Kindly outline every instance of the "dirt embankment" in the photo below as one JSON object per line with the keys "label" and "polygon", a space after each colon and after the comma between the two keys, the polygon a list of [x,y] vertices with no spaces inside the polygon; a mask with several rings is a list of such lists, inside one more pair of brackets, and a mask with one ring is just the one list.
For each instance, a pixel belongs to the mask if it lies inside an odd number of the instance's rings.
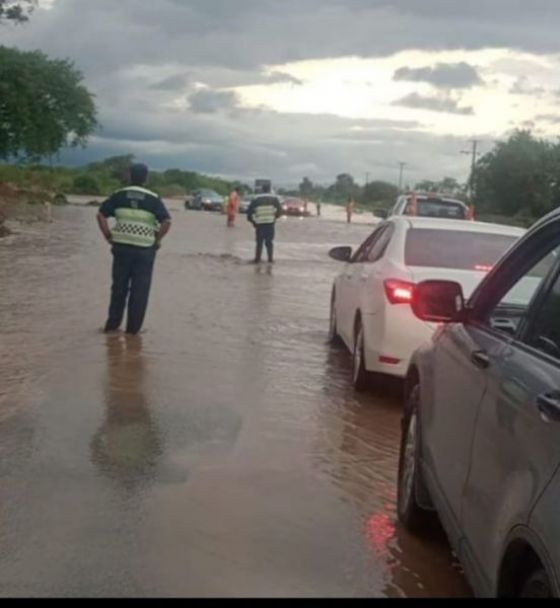
{"label": "dirt embankment", "polygon": [[12,221],[28,223],[38,221],[49,221],[51,217],[51,209],[53,204],[59,204],[63,202],[60,198],[54,197],[49,193],[38,190],[30,190],[22,189],[8,183],[0,183],[0,238],[11,234],[10,228],[7,226],[7,222]]}

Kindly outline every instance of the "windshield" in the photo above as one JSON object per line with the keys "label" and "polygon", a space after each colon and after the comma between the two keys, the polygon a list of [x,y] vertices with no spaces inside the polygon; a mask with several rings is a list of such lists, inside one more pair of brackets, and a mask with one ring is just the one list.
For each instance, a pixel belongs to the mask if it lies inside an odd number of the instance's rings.
{"label": "windshield", "polygon": [[[417,211],[414,215],[421,217],[431,217],[457,219],[466,219],[466,210],[464,205],[458,202],[444,201],[437,199],[426,199],[417,201]],[[410,199],[405,210],[405,215],[413,215],[412,202]]]}
{"label": "windshield", "polygon": [[432,229],[419,229],[415,228],[408,231],[405,249],[405,264],[411,266],[462,269],[488,272],[511,245],[517,240],[517,236],[467,231]]}

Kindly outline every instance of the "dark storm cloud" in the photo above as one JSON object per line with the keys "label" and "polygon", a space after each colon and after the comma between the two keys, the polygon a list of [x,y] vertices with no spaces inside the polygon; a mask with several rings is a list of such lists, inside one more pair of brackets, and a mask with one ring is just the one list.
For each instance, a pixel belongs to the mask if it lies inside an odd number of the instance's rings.
{"label": "dark storm cloud", "polygon": [[302,59],[333,57],[344,55],[383,56],[408,48],[427,49],[476,49],[488,47],[508,47],[533,51],[559,51],[557,24],[560,17],[560,4],[555,0],[535,0],[529,3],[521,0],[473,0],[466,2],[451,0],[278,0],[162,0],[153,3],[141,0],[56,0],[53,10],[37,12],[30,26],[4,33],[3,37],[25,46],[39,46],[56,55],[71,55],[87,70],[103,70],[133,63],[158,64],[171,61],[201,66],[224,66],[247,69]]}
{"label": "dark storm cloud", "polygon": [[167,91],[173,91],[175,92],[183,90],[188,87],[191,82],[190,76],[186,74],[176,74],[163,79],[150,85],[150,88],[154,90]]}
{"label": "dark storm cloud", "polygon": [[393,105],[419,109],[463,115],[473,115],[475,110],[471,107],[460,106],[458,101],[449,97],[433,96],[426,96],[416,93],[413,93],[393,102]]}
{"label": "dark storm cloud", "polygon": [[[89,88],[95,93],[103,129],[86,152],[76,152],[75,159],[133,148],[142,156],[144,150],[155,163],[194,167],[209,172],[245,175],[260,171],[290,177],[302,167],[312,165],[311,178],[328,179],[340,170],[341,158],[357,175],[374,167],[384,171],[390,157],[401,158],[403,149],[420,170],[438,166],[438,174],[461,170],[461,159],[455,156],[457,142],[401,125],[364,125],[364,131],[350,129],[355,122],[340,122],[337,118],[245,111],[229,89],[242,85],[279,83],[296,86],[301,83],[291,75],[269,72],[290,61],[348,56],[381,57],[408,49],[443,50],[501,47],[537,52],[559,52],[557,25],[560,19],[560,3],[556,0],[421,0],[157,0],[56,0],[51,11],[37,10],[27,26],[2,28],[2,43],[28,49],[40,48],[51,56],[72,58],[84,74]],[[410,96],[404,100],[410,106],[461,114],[473,112],[450,98]],[[383,154],[367,141],[384,141]],[[191,95],[192,110],[176,108],[178,97],[186,108]],[[429,162],[424,151],[430,147]]]}
{"label": "dark storm cloud", "polygon": [[418,68],[403,67],[396,70],[394,76],[394,81],[402,81],[425,82],[439,88],[449,89],[456,88],[468,88],[482,84],[482,80],[475,67],[465,62],[457,63],[439,63],[434,66],[429,66]]}
{"label": "dark storm cloud", "polygon": [[188,99],[191,110],[196,113],[205,114],[213,114],[222,111],[234,109],[238,104],[238,100],[236,94],[229,91],[200,90],[191,94]]}

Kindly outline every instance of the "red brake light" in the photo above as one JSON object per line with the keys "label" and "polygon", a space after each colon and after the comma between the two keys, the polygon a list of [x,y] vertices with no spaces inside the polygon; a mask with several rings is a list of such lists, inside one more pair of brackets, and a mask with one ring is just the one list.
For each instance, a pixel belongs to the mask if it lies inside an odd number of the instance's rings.
{"label": "red brake light", "polygon": [[396,279],[387,279],[384,283],[385,290],[388,301],[392,304],[409,304],[412,302],[414,295],[415,285],[412,283]]}

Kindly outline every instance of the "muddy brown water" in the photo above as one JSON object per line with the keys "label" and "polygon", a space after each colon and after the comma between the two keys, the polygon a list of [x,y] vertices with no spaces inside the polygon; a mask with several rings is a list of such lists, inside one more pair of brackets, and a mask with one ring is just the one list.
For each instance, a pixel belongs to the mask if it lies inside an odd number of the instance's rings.
{"label": "muddy brown water", "polygon": [[276,265],[271,269],[247,265],[253,251],[252,232],[242,216],[236,229],[226,230],[224,217],[175,209],[173,230],[158,257],[145,334],[137,338],[107,337],[100,333],[108,303],[110,252],[97,233],[94,208],[55,208],[55,222],[21,227],[17,235],[0,240],[0,596],[464,596],[470,593],[441,532],[428,541],[411,538],[395,522],[395,486],[401,405],[398,385],[358,397],[349,386],[350,356],[325,344],[330,288],[339,266],[325,255],[331,245],[360,243],[372,227],[309,219],[282,221],[278,228]]}

